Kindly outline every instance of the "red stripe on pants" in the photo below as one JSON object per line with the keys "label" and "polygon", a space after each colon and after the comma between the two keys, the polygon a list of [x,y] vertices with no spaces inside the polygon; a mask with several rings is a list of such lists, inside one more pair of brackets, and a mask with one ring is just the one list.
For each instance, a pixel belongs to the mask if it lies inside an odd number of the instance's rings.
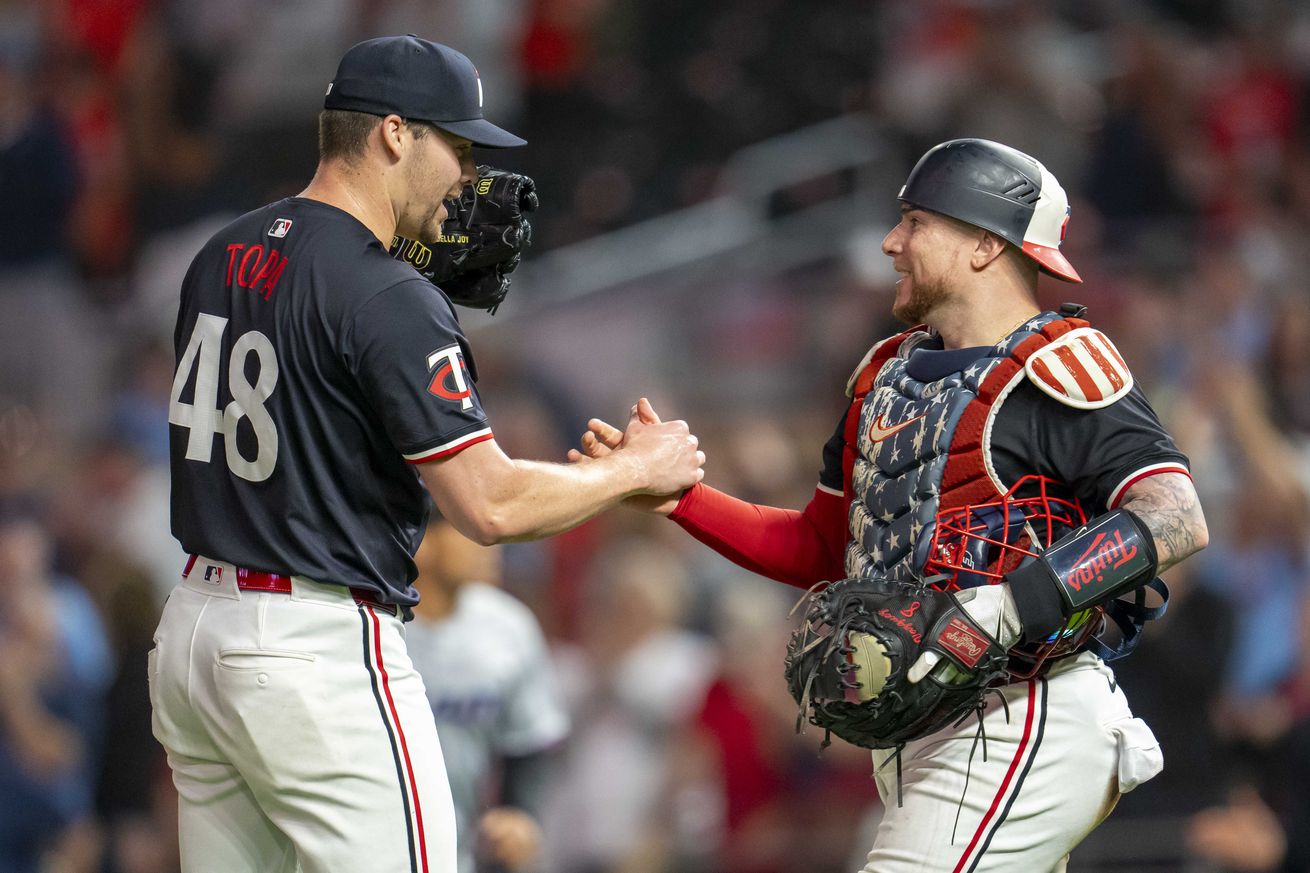
{"label": "red stripe on pants", "polygon": [[974,849],[978,844],[986,830],[988,824],[996,813],[1017,770],[1029,743],[1033,726],[1036,703],[1035,699],[1036,681],[1029,679],[1028,707],[1024,729],[1017,751],[991,804],[955,868],[953,873],[960,873]]}
{"label": "red stripe on pants", "polygon": [[420,802],[414,773],[404,733],[389,686],[389,680],[383,661],[380,643],[380,624],[377,616],[371,608],[361,607],[367,612],[373,623],[375,632],[374,639],[375,658],[380,675],[381,683],[396,730],[404,760],[405,770],[413,803],[418,832],[419,853],[422,861],[422,869],[425,873],[429,870]]}

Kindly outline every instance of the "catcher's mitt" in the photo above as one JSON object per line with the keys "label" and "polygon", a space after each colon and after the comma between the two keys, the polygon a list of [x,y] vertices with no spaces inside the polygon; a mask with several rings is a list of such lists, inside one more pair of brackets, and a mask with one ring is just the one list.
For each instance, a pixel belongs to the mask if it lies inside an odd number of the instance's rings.
{"label": "catcher's mitt", "polygon": [[393,237],[389,251],[395,257],[411,264],[426,278],[438,285],[452,302],[494,313],[509,291],[509,275],[519,264],[522,251],[531,243],[531,226],[525,214],[537,208],[538,201],[533,180],[529,177],[479,165],[477,180],[465,188],[458,200],[447,201],[448,218],[437,241],[428,245],[399,236]]}
{"label": "catcher's mitt", "polygon": [[[875,749],[893,748],[939,729],[978,707],[988,686],[1006,674],[1007,652],[963,609],[953,594],[933,588],[854,578],[838,581],[812,596],[805,620],[789,641],[785,672],[790,692],[799,705],[798,731],[805,719],[852,744]],[[924,652],[937,652],[942,661],[917,683],[909,680],[910,669]]]}

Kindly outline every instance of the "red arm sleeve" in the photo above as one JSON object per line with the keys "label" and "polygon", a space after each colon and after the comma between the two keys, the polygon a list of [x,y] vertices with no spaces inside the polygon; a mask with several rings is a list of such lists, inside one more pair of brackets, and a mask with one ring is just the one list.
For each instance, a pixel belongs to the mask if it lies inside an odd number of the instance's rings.
{"label": "red arm sleeve", "polygon": [[698,483],[685,493],[670,517],[694,537],[735,563],[753,572],[796,587],[808,588],[820,581],[841,579],[844,575],[846,531],[844,498],[819,487],[804,511],[789,510],[749,503]]}

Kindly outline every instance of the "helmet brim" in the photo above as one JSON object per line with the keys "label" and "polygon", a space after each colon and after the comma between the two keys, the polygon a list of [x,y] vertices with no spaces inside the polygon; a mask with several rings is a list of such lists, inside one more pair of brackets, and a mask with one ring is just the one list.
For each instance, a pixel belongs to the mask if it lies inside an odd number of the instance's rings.
{"label": "helmet brim", "polygon": [[1060,280],[1073,283],[1082,283],[1083,281],[1078,273],[1058,248],[1039,245],[1035,243],[1025,241],[1022,246],[1024,253],[1036,261],[1042,270]]}

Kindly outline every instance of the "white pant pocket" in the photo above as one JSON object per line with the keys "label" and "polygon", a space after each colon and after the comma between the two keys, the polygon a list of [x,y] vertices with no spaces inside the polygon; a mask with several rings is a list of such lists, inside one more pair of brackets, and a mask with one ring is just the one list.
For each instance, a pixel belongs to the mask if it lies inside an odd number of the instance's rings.
{"label": "white pant pocket", "polygon": [[218,652],[217,661],[222,668],[239,671],[293,669],[307,666],[315,663],[316,657],[313,653],[259,649],[225,649]]}
{"label": "white pant pocket", "polygon": [[1139,718],[1134,717],[1109,724],[1106,729],[1116,738],[1118,749],[1118,777],[1120,793],[1125,794],[1159,774],[1163,768],[1163,757],[1159,742],[1149,727]]}

